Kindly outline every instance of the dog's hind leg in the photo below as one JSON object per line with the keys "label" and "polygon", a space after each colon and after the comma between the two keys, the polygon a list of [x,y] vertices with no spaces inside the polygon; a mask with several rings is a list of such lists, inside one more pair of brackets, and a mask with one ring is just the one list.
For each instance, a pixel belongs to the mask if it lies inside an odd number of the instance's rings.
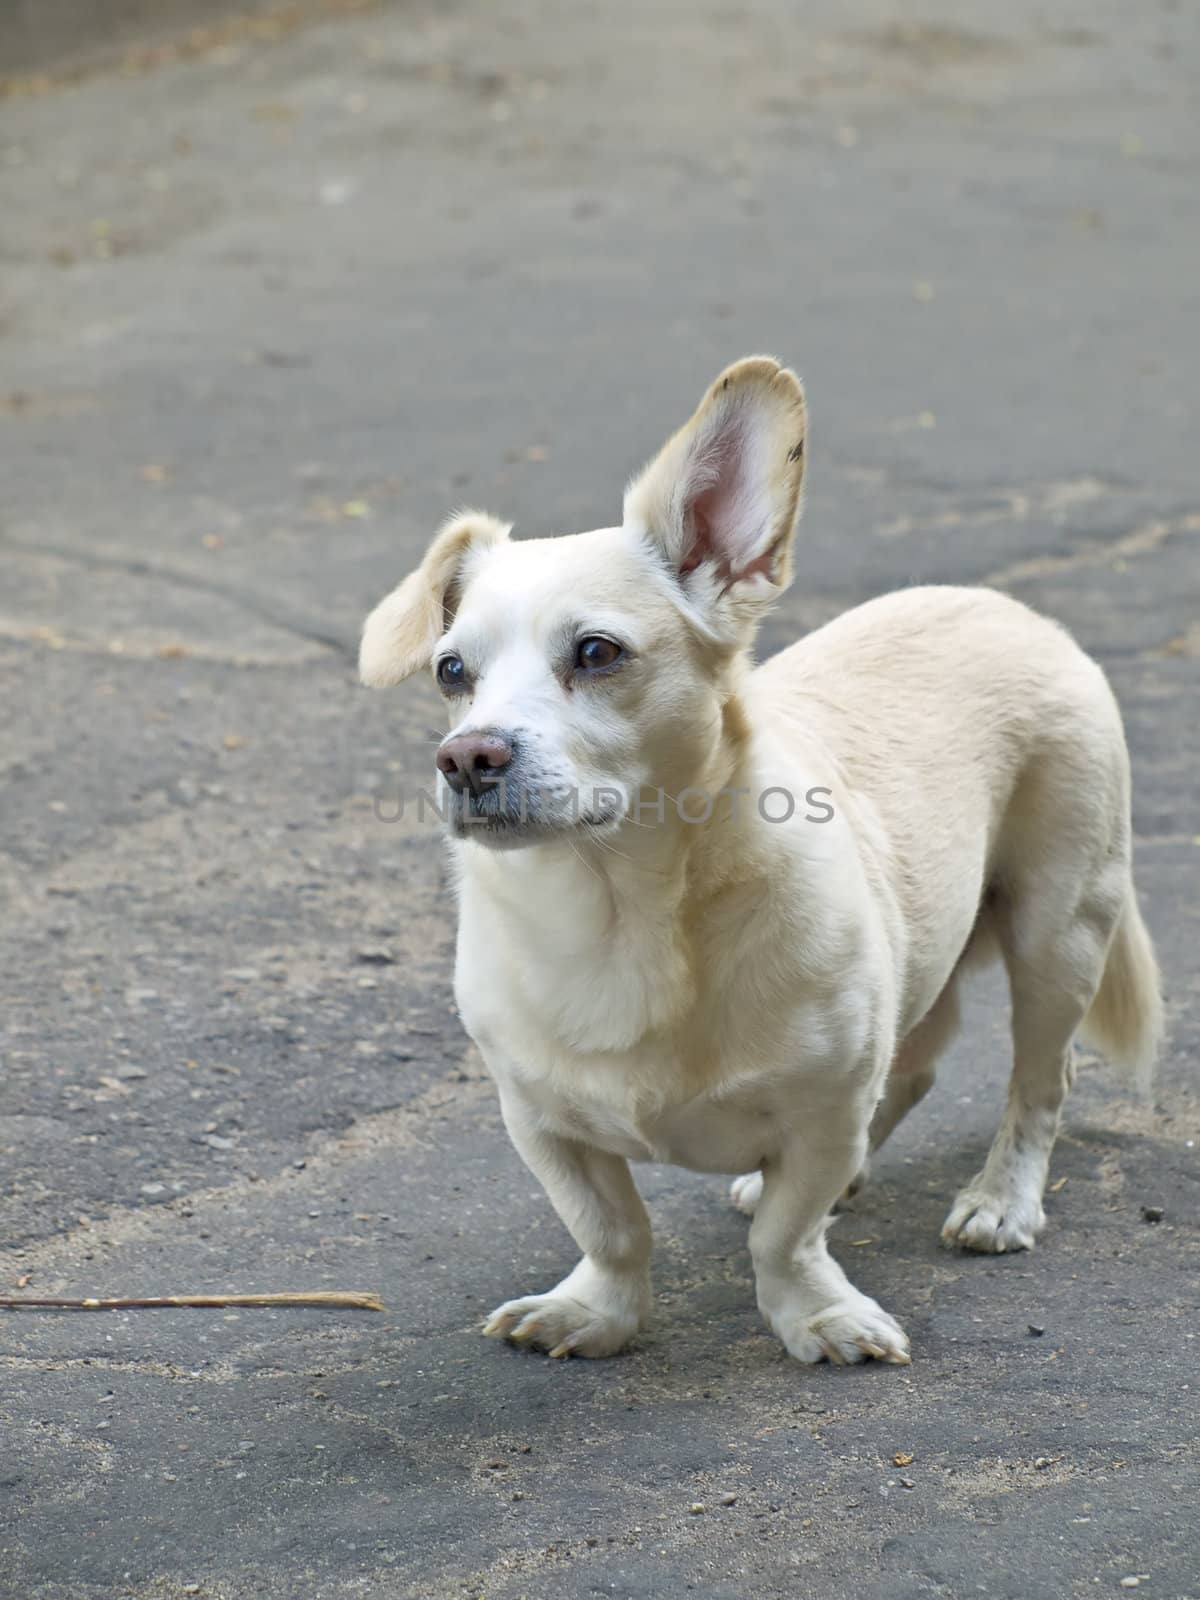
{"label": "dog's hind leg", "polygon": [[[1045,1222],[1042,1197],[1062,1105],[1074,1076],[1072,1040],[1100,988],[1110,943],[1126,896],[1132,893],[1124,851],[1089,861],[1084,874],[1076,875],[1059,860],[1055,872],[1048,863],[1032,863],[1008,891],[995,919],[1011,990],[1014,1062],[1005,1116],[982,1170],[958,1195],[941,1231],[944,1244],[993,1253],[1030,1248]],[[1051,846],[1067,854],[1060,837]]]}
{"label": "dog's hind leg", "polygon": [[[935,1081],[937,1060],[958,1030],[961,1015],[956,971],[928,1012],[899,1045],[890,1070],[883,1096],[876,1108],[869,1128],[869,1146],[872,1153],[880,1149],[897,1126],[931,1089]],[[866,1161],[847,1191],[847,1197],[853,1196],[864,1184],[869,1173]]]}

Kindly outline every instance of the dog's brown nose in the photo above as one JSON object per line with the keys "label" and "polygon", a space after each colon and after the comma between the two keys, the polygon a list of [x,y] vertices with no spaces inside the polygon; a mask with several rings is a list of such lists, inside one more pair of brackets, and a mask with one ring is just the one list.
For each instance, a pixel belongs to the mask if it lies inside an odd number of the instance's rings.
{"label": "dog's brown nose", "polygon": [[485,787],[499,779],[512,760],[512,746],[501,735],[488,732],[469,732],[450,737],[443,742],[437,753],[436,764],[455,794],[461,794],[469,787],[473,795],[479,796]]}

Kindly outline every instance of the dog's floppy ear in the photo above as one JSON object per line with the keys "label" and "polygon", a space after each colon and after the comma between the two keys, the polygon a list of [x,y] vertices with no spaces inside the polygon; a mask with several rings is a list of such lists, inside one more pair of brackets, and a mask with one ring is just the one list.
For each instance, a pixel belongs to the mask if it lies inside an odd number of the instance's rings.
{"label": "dog's floppy ear", "polygon": [[675,434],[626,490],[624,521],[655,542],[698,604],[770,600],[790,583],[792,542],[799,511],[805,466],[806,408],[803,387],[795,374],[769,357],[749,357],[732,365],[715,380],[691,420]]}
{"label": "dog's floppy ear", "polygon": [[364,623],[359,655],[361,681],[372,687],[392,687],[430,664],[433,647],[454,615],[473,556],[507,538],[511,527],[484,513],[466,512],[449,519],[437,533],[419,568],[376,606]]}

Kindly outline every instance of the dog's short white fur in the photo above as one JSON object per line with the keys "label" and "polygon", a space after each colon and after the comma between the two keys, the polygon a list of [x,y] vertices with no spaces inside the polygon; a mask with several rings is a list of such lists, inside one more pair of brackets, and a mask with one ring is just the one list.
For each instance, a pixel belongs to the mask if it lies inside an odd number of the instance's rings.
{"label": "dog's short white fur", "polygon": [[554,1287],[501,1304],[484,1331],[560,1355],[610,1356],[637,1334],[650,1312],[651,1227],[627,1163],[643,1159],[735,1174],[734,1200],[755,1217],[749,1234],[761,1313],[792,1355],[803,1361],[909,1360],[909,1342],[895,1318],[851,1284],[825,1243],[831,1208],[864,1174],[868,1155],[932,1086],[936,1058],[955,1031],[963,969],[992,955],[1004,960],[1011,989],[1014,1062],[1007,1111],[985,1164],[954,1201],[942,1233],[947,1244],[996,1252],[1030,1247],[1043,1224],[1042,1195],[1078,1030],[1136,1073],[1150,1072],[1162,1024],[1157,967],[1131,882],[1130,773],[1119,711],[1102,671],[1060,627],[996,591],[916,587],[866,603],[754,668],[748,655],[760,617],[790,582],[805,460],[805,399],[797,377],[766,357],[731,366],[626,493],[622,526],[557,538],[510,541],[508,527],[481,513],[458,516],[439,532],[421,566],[367,619],[360,653],[363,680],[382,687],[429,666],[449,689],[450,751],[475,763],[451,837],[459,905],[456,993],[463,1021],[496,1079],[508,1132],[583,1252],[579,1265]]}

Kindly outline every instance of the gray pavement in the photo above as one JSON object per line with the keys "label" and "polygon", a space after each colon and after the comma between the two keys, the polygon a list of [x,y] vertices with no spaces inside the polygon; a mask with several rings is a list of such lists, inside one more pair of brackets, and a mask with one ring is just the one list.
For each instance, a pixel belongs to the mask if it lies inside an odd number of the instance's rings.
{"label": "gray pavement", "polygon": [[[0,1317],[0,1594],[7,1600],[389,1597],[995,1597],[1200,1596],[1197,1301],[1200,516],[1194,413],[1200,337],[1196,12],[1190,7],[932,1],[918,20],[881,0],[558,6],[544,0],[295,5],[264,29],[260,9],[174,40],[7,82],[0,104],[0,428],[4,489],[0,520],[0,1292],[89,1293],[378,1288],[388,1314],[256,1311]],[[914,1337],[912,1369],[806,1370],[789,1363],[756,1317],[744,1231],[718,1180],[651,1168],[641,1177],[658,1229],[656,1323],[632,1354],[606,1363],[550,1363],[479,1339],[483,1312],[562,1273],[572,1246],[513,1153],[450,1002],[452,908],[433,832],[389,821],[398,784],[424,775],[439,712],[426,685],[379,697],[357,688],[350,659],[360,618],[454,504],[481,503],[540,533],[611,521],[624,481],[727,360],[765,348],[804,372],[815,424],[797,583],[767,632],[767,650],[858,600],[911,580],[991,581],[1059,616],[1108,667],[1126,714],[1136,770],[1137,875],[1166,971],[1173,1033],[1152,1105],[1086,1060],[1054,1163],[1046,1238],[1031,1256],[962,1260],[938,1249],[939,1220],[995,1128],[1007,1064],[1002,996],[984,985],[937,1091],[878,1162],[878,1179],[836,1228],[837,1247]]]}

